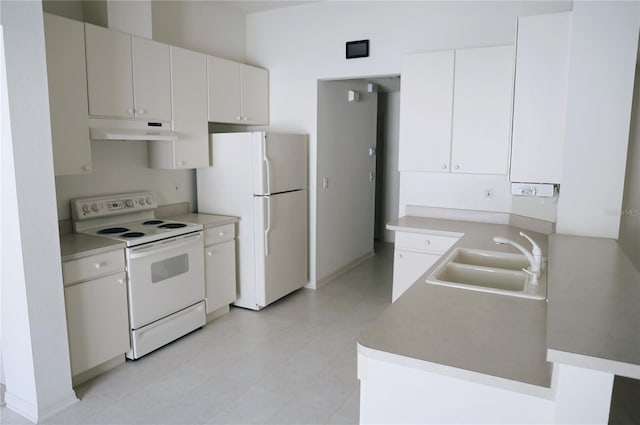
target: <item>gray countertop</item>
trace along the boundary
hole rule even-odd
[[[548,262],[548,302],[531,300],[427,284],[424,279],[439,263],[435,264],[428,270],[359,337],[359,344],[363,347],[415,360],[471,372],[468,378],[474,380],[473,373],[550,389],[552,378],[552,362],[560,362],[640,379],[640,274],[614,240],[589,237],[550,235],[547,248],[547,235],[523,230],[539,244]],[[408,216],[387,224],[389,230],[458,236],[459,240],[451,249],[462,247],[514,252],[514,247],[494,245],[492,236],[502,236],[518,241],[523,241],[519,234],[522,229],[515,226]],[[482,381],[492,383],[488,378]]]
[[[551,235],[549,243],[549,297],[547,321],[547,342],[550,360],[579,365],[640,379],[640,274],[614,239],[559,235]]]
[[[233,223],[239,221],[239,217],[231,216],[209,214],[193,213],[188,213],[177,216],[167,217],[167,218],[172,220],[198,224],[202,224],[205,229],[208,228],[220,226]]]
[[[102,237],[74,233],[60,234],[61,258],[63,262],[77,259],[89,256],[124,248],[126,243]]]
[[[540,300],[532,300],[427,284],[424,280],[433,268],[437,267],[437,262],[371,325],[369,329],[360,336],[358,343],[366,347],[416,359],[540,387],[547,389],[551,387],[552,364],[546,361],[546,318],[547,302]],[[412,217],[403,217],[386,226],[391,230],[462,236],[452,248],[461,247],[511,252],[517,252],[513,247],[496,245],[492,240],[493,236],[502,236],[527,243],[519,234],[522,229],[507,225]],[[546,256],[547,236],[526,230],[527,234],[537,242]]]

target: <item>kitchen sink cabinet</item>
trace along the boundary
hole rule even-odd
[[[128,309],[124,255],[123,250],[118,250],[64,262],[62,266],[70,357],[72,374],[74,378],[74,384],[78,384],[77,376],[86,372],[120,356],[124,359],[124,354],[130,349]]]
[[[429,269],[434,264],[438,261],[441,257],[459,238],[446,236],[407,232],[396,232],[395,237],[395,243],[393,273],[392,302],[394,302],[410,287],[415,283],[417,279]]]
[[[205,246],[204,250],[205,262],[205,283],[206,311],[208,315],[230,304],[236,300],[236,253],[235,230],[234,224],[227,225],[210,228],[205,230]]]
[[[509,154],[513,79],[513,46],[496,46],[421,53],[405,55],[403,59],[400,128],[399,171],[406,171],[472,173],[477,174],[507,174]]]
[[[130,118],[166,121],[171,120],[170,66],[169,45],[137,37],[89,24],[85,24],[86,52],[86,69],[88,85],[89,115],[99,117]]]
[[[513,127],[510,180],[518,182],[535,182],[560,183],[565,129],[565,122],[570,40],[571,34],[571,12],[522,17],[518,18]]]
[[[171,76],[173,131],[178,135],[178,140],[171,142],[159,141],[149,142],[149,160],[151,168],[176,169],[191,169],[209,166],[208,126],[207,121],[207,72],[206,55],[177,47],[171,45]]]
[[[92,165],[88,119],[87,86],[85,67],[85,54],[84,25],[80,22],[44,13],[44,24],[49,95],[54,169],[55,175],[68,175],[91,173]]]
[[[268,125],[268,72],[263,69],[217,57],[208,56],[207,60],[208,74],[208,120],[212,122],[254,125]]]

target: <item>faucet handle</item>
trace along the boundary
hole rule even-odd
[[[520,235],[527,239],[532,245],[532,254],[535,256],[541,256],[541,250],[539,246],[533,241],[533,239],[523,232],[520,232]]]
[[[531,279],[530,283],[533,284],[538,284],[539,273],[531,271],[526,268],[524,268],[520,269],[531,277]]]

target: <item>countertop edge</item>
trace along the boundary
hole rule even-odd
[[[438,374],[475,383],[494,387],[509,391],[518,392],[527,395],[550,400],[553,400],[555,396],[555,379],[552,378],[552,384],[550,388],[535,385],[472,371],[456,367],[449,366],[424,360],[379,350],[364,345],[357,341],[357,354],[365,357],[401,366]],[[361,380],[361,372],[360,365],[358,365],[358,376]]]
[[[635,379],[640,379],[640,365],[633,364],[624,362],[574,353],[547,348],[547,361],[557,363],[585,368],[613,374],[627,377]]]

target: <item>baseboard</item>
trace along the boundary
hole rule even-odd
[[[375,251],[371,251],[360,257],[348,264],[342,267],[330,274],[318,280],[316,284],[316,287],[311,289],[317,289],[353,268],[359,265],[363,262],[375,255]]]
[[[76,396],[73,390],[69,390],[69,392],[48,406],[38,406],[13,394],[10,392],[6,392],[5,395],[6,407],[35,423],[40,422],[55,415],[75,403],[79,401]]]
[[[208,323],[226,314],[230,311],[230,309],[228,305],[226,305],[206,315],[206,322]]]
[[[6,388],[4,384],[0,384],[0,407],[1,407],[5,405],[5,396]]]
[[[72,377],[72,382],[73,388],[77,386],[118,366],[124,363],[126,359],[124,353],[118,356],[88,370],[78,374]]]

